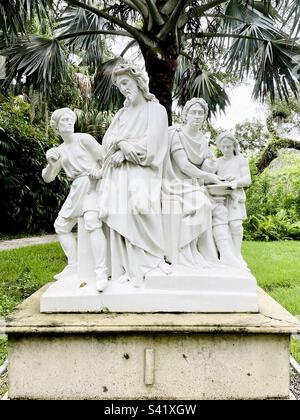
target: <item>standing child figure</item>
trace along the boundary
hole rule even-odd
[[[62,169],[72,183],[70,192],[55,222],[55,230],[68,260],[68,266],[54,278],[60,280],[76,275],[78,271],[77,241],[71,230],[78,224],[78,218],[83,217],[91,245],[95,268],[97,291],[102,292],[108,284],[107,267],[107,244],[102,228],[102,223],[99,217],[99,209],[97,203],[97,195],[96,190],[98,181],[101,177],[101,167],[103,159],[102,147],[91,135],[80,133],[74,133],[76,114],[70,108],[63,108],[54,112],[51,119],[51,124],[57,134],[62,137],[63,142],[60,146],[50,149],[46,155],[48,164],[41,175],[46,183],[53,182]]]
[[[247,159],[240,155],[238,143],[235,137],[231,133],[227,132],[220,135],[217,140],[216,143],[223,155],[221,158],[217,159],[217,175],[222,179],[230,182],[233,191],[227,198],[226,206],[228,211],[228,221],[231,234],[236,255],[240,260],[244,261],[242,255],[242,245],[244,229],[243,228],[243,221],[247,219],[246,204],[246,196],[244,188],[249,187],[252,183],[249,163]]]

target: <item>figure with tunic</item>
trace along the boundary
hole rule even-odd
[[[63,279],[76,275],[78,270],[77,241],[72,231],[78,222],[78,218],[83,217],[90,241],[93,254],[97,290],[101,292],[105,289],[108,283],[107,270],[107,243],[102,228],[102,223],[99,218],[99,208],[96,187],[102,173],[103,153],[101,146],[91,135],[73,132],[77,116],[70,108],[63,108],[54,112],[51,119],[51,124],[57,134],[62,137],[63,143],[57,147],[51,149],[45,154],[49,165],[43,170],[42,177],[47,184],[53,181],[62,169],[72,183],[69,194],[55,222],[55,229],[62,247],[68,260],[68,264],[64,270],[54,278],[58,280]]]
[[[203,99],[194,99],[186,104],[182,113],[183,124],[171,127],[169,131],[169,149],[164,166],[164,180],[162,192],[165,226],[165,235],[169,236],[166,230],[166,225],[175,223],[177,218],[178,229],[174,228],[177,238],[171,243],[166,241],[166,248],[176,246],[177,250],[171,250],[166,254],[173,254],[168,259],[173,263],[195,266],[199,265],[204,268],[208,266],[207,262],[217,262],[217,254],[212,235],[212,206],[204,184],[222,184],[220,178],[214,174],[202,169],[203,165],[209,166],[214,162],[208,148],[209,137],[202,132],[203,125],[208,115],[208,107]],[[166,208],[170,204],[174,207],[175,202],[179,206],[171,218]],[[201,252],[199,247],[201,241]]]
[[[223,179],[215,175],[216,169],[216,160],[212,151],[209,146],[210,136],[203,132],[204,124],[208,116],[208,105],[203,99],[194,98],[185,105],[182,115],[183,124],[169,128],[169,151],[165,163],[163,191],[163,204],[168,200],[176,200],[181,204],[182,214],[179,237],[176,242],[178,249],[179,263],[207,267],[207,262],[218,263],[220,258],[221,262],[233,266],[240,267],[241,263],[234,254],[232,247],[230,233],[228,227],[228,216],[226,207],[217,199],[208,194],[206,185],[224,185]]]
[[[243,221],[247,219],[246,202],[246,196],[244,188],[249,187],[252,183],[249,163],[247,159],[240,155],[238,143],[235,137],[229,132],[227,132],[220,135],[215,143],[219,148],[223,156],[216,160],[216,172],[218,176],[225,180],[230,181],[232,192],[227,196],[225,204],[228,212],[228,222],[236,256],[243,262],[245,263],[241,253],[243,237]]]
[[[165,263],[164,258],[160,194],[161,190],[163,163],[168,147],[168,117],[165,109],[149,91],[147,74],[136,66],[124,63],[116,67],[112,75],[113,81],[125,98],[124,106],[116,115],[103,140],[104,157],[103,176],[99,192],[100,206],[100,216],[109,228],[110,238],[112,269],[112,279],[124,282],[130,281],[133,286],[142,287],[146,273],[158,267],[166,273],[170,272],[169,266]]]

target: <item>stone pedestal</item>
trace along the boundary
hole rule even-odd
[[[151,272],[146,277],[144,286],[137,289],[129,283],[123,284],[110,281],[108,288],[102,293],[97,292],[94,281],[88,276],[83,275],[76,278],[66,279],[55,283],[42,295],[40,308],[42,313],[98,313],[102,312],[133,313],[152,313],[156,312],[179,313],[185,312],[224,313],[255,313],[259,312],[258,297],[258,290],[256,280],[249,271],[234,269],[227,266],[210,269],[195,269],[178,265],[174,267],[172,275],[165,275],[158,269]]]
[[[16,399],[166,399],[277,399],[289,398],[289,336],[300,331],[300,325],[286,311],[263,292],[259,294],[260,314],[74,314],[40,314],[39,303],[45,288],[23,303],[7,320],[6,332],[9,339],[9,399]]]

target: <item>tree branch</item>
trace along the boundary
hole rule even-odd
[[[184,36],[185,40],[196,38],[227,38],[242,39],[246,39],[260,41],[260,42],[265,41],[270,41],[268,40],[263,38],[259,38],[250,36],[234,34],[222,33],[202,33],[198,34],[187,34]]]
[[[82,9],[90,11],[96,15],[101,17],[118,26],[126,31],[130,34],[140,43],[148,46],[153,47],[154,41],[143,33],[143,32],[114,16],[112,16],[106,12],[90,5],[84,3],[78,0],[65,0],[69,5],[76,6]]]
[[[71,38],[75,38],[80,36],[99,35],[106,35],[121,36],[128,37],[132,38],[133,36],[130,34],[124,31],[114,31],[100,30],[97,30],[93,31],[85,31],[67,34],[60,35],[54,38],[56,39],[62,41],[60,40],[65,40]]]
[[[178,1],[179,0],[168,0],[163,6],[160,11],[165,15],[169,16],[176,6]]]
[[[177,0],[177,4],[172,13],[170,17],[158,35],[159,39],[164,39],[168,34],[176,28],[178,20],[187,3],[188,3],[188,0]]]
[[[164,25],[165,22],[160,13],[156,5],[153,0],[146,0],[147,5],[150,13],[155,23],[159,25],[160,26]]]

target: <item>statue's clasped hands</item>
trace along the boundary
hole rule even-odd
[[[119,150],[119,151],[114,154],[111,158],[110,162],[112,166],[112,167],[116,168],[120,167],[125,160],[125,156],[123,152]]]
[[[120,150],[124,156],[126,160],[134,164],[138,165],[140,162],[140,158],[138,153],[132,145],[125,140],[123,140],[118,143]]]

